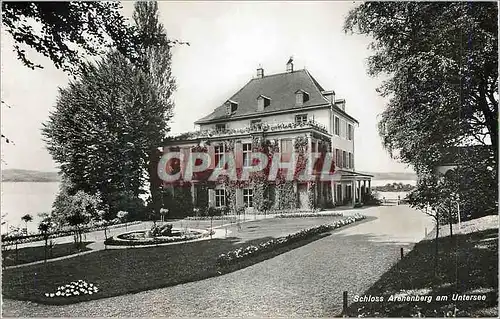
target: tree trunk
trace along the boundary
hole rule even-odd
[[[452,210],[450,206],[448,210],[449,222],[450,234],[450,238],[454,237],[453,236],[453,231],[452,224],[453,226],[452,214]]]
[[[44,263],[46,263],[47,259],[47,252],[48,240],[48,236],[45,236],[45,240],[44,253]]]
[[[434,266],[434,271],[436,278],[438,274],[438,248],[439,230],[439,222],[438,215],[436,215],[436,232],[435,243],[435,247]]]

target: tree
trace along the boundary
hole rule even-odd
[[[151,198],[151,205],[154,215],[158,215],[161,205],[162,198],[161,189],[161,181],[157,174],[157,167],[162,154],[157,148],[162,143],[170,129],[168,125],[174,105],[171,97],[176,88],[171,69],[171,51],[166,31],[163,25],[159,22],[158,5],[156,1],[150,2],[136,2],[133,17],[137,30],[138,63],[137,64],[144,74],[148,84],[153,90],[143,92],[147,93],[142,98],[144,108],[151,117],[149,121],[151,129],[143,132],[153,132],[145,139],[148,149],[143,154],[143,158],[146,164],[149,182],[149,190]],[[150,91],[155,96],[148,96]]]
[[[378,90],[382,96],[389,98],[387,109],[382,113],[379,129],[385,147],[400,158],[403,162],[412,164],[418,172],[439,163],[445,150],[453,146],[478,144],[491,146],[497,168],[498,160],[498,50],[497,3],[477,2],[448,2],[444,3],[430,2],[366,2],[352,10],[346,19],[344,28],[348,32],[357,32],[371,36],[374,40],[370,46],[374,53],[368,61],[370,75],[388,75],[387,79]]]
[[[26,233],[28,228],[27,226],[27,223],[32,221],[33,219],[32,215],[28,214],[26,214],[20,218],[25,222],[26,226]]]
[[[99,195],[92,195],[80,190],[73,194],[69,193],[68,183],[63,180],[61,189],[54,202],[51,220],[55,222],[61,226],[68,225],[74,228],[75,236],[75,246],[79,247],[82,242],[82,227],[91,221],[100,219],[99,211],[102,206],[102,203]]]
[[[54,226],[53,222],[49,216],[45,215],[45,216],[40,223],[38,227],[39,231],[43,234],[44,240],[44,262],[48,261],[47,260],[47,256],[48,250],[47,252],[48,245],[48,241],[50,233],[50,231]]]
[[[140,212],[142,208],[142,201],[140,197],[145,179],[144,174],[144,162],[141,156],[145,149],[149,149],[149,145],[145,145],[144,136],[140,131],[150,129],[145,121],[150,120],[140,106],[141,101],[138,97],[142,90],[147,90],[141,76],[127,59],[119,53],[110,53],[97,63],[87,63],[82,69],[82,74],[79,79],[70,83],[68,88],[60,90],[55,112],[51,114],[42,131],[50,154],[59,163],[63,177],[67,180],[67,193],[72,196],[79,190],[92,194],[101,194],[103,202],[110,209],[110,213],[115,214],[120,210]]]
[[[10,33],[16,42],[14,49],[23,64],[33,69],[42,66],[34,63],[27,55],[24,47],[29,47],[52,60],[56,68],[71,72],[79,64],[86,55],[100,55],[107,47],[114,47],[119,51],[130,57],[134,57],[134,32],[120,12],[121,6],[120,2],[2,2],[2,22],[6,31]]]
[[[433,218],[436,226],[435,229],[435,241],[434,264],[434,269],[435,275],[437,275],[438,267],[438,242],[440,227],[440,223],[442,216],[440,206],[444,193],[439,185],[439,180],[436,175],[430,173],[425,175],[424,175],[418,180],[416,189],[410,193],[408,197],[410,206],[417,208]]]

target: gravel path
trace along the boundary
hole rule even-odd
[[[223,276],[186,284],[128,295],[63,306],[49,306],[10,300],[3,300],[3,316],[19,316],[56,317],[61,316],[98,317],[119,316],[136,317],[141,316],[212,317],[330,317],[339,314],[342,306],[342,291],[347,290],[351,299],[354,294],[361,294],[398,260],[400,246],[407,251],[425,235],[425,228],[432,229],[432,221],[423,214],[404,206],[385,206],[359,210],[359,212],[378,219],[337,231],[326,237],[268,260]]]

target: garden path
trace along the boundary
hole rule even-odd
[[[120,316],[134,317],[145,316],[206,317],[329,317],[340,314],[342,304],[342,292],[347,290],[351,299],[354,294],[361,294],[398,260],[401,247],[407,252],[425,236],[425,227],[430,231],[433,223],[427,216],[406,206],[385,206],[362,209],[358,212],[376,219],[337,231],[328,236],[273,258],[232,273],[200,281],[128,295],[61,306],[50,306],[3,299],[3,316],[34,316],[41,317],[72,316],[97,317]],[[344,215],[357,212],[352,210]]]

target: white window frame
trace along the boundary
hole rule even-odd
[[[242,151],[243,157],[242,155],[243,163],[243,167],[251,167],[252,165],[251,159],[252,147],[252,143],[242,143]]]
[[[285,154],[283,149],[283,145],[287,143],[284,142],[289,142],[290,149],[289,152],[288,156],[292,156],[291,155],[294,150],[293,149],[293,140],[291,139],[283,139],[281,140],[280,141],[279,150],[281,154],[281,159],[283,159]]]
[[[215,207],[219,208],[222,207],[226,206],[226,194],[225,189],[221,188],[219,189],[215,189]]]
[[[243,202],[246,208],[247,207],[253,207],[253,189],[251,188],[244,188],[243,191]]]
[[[295,123],[298,124],[307,123],[308,119],[308,118],[307,114],[299,114],[295,115]]]
[[[215,124],[215,130],[218,132],[222,131],[227,130],[227,124],[225,123],[217,123],[219,124]],[[223,127],[223,128],[221,127],[222,125]]]
[[[218,145],[214,146],[214,158],[216,163],[216,168],[223,168],[224,159],[225,155],[225,144],[220,144],[222,145]]]

